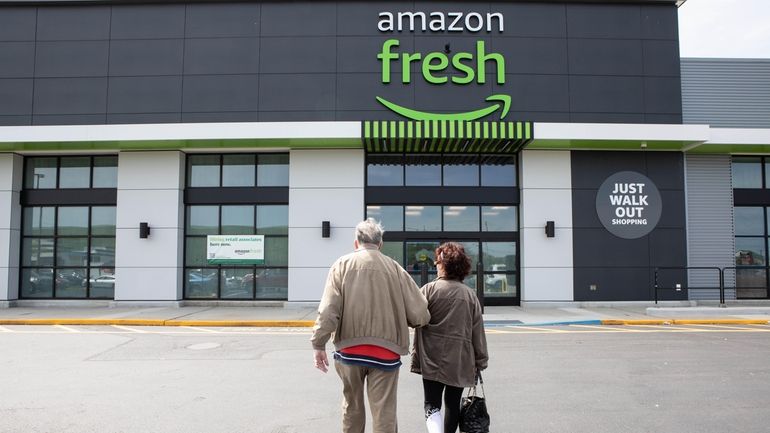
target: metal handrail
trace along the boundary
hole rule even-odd
[[[724,268],[716,267],[687,266],[673,267],[662,266],[664,267],[654,267],[654,298],[655,304],[658,304],[658,292],[660,289],[675,290],[679,291],[682,288],[661,288],[659,285],[659,270],[683,270],[687,271],[692,270],[715,270],[718,274],[720,301],[721,306],[725,304],[724,283]]]
[[[738,284],[737,285],[738,270],[761,270],[765,271],[765,284],[761,287],[746,287],[749,288],[759,288],[767,290],[769,289],[768,284],[768,276],[770,276],[770,265],[736,265],[738,266],[722,267],[723,275],[726,275],[727,271],[731,270],[735,271],[734,274],[736,281],[735,286],[731,288],[736,289],[736,298],[737,294]],[[727,289],[726,285],[724,289]]]

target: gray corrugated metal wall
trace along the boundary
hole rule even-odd
[[[708,124],[714,127],[736,127],[749,128],[770,127],[770,59],[714,59],[682,58],[681,63],[683,124]]]
[[[706,266],[729,267],[734,265],[733,193],[731,179],[731,155],[685,155],[687,207],[688,266]],[[717,271],[689,270],[689,287],[718,288]],[[706,290],[690,289],[690,300],[719,299],[718,290]],[[730,288],[735,286],[734,272],[726,275],[725,285]],[[726,299],[734,299],[736,293],[732,290],[726,293]]]

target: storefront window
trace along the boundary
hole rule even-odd
[[[514,305],[518,298],[518,244],[519,236],[516,155],[490,154],[408,154],[367,154],[366,216],[381,222],[385,229],[382,252],[402,264],[418,284],[422,283],[421,269],[427,264],[428,281],[437,276],[432,256],[435,249],[441,242],[452,241],[461,243],[472,260],[472,271],[464,282],[474,289],[478,279],[493,305]],[[477,264],[484,262],[484,269],[481,276],[477,276]]]
[[[404,223],[404,206],[367,206],[367,210],[366,212],[367,218],[372,218],[381,223],[385,231],[403,231]]]
[[[763,184],[763,175],[762,170],[763,166],[761,157],[739,157],[737,156],[732,158],[732,176],[733,188],[762,188]]]
[[[446,186],[479,186],[479,165],[473,162],[473,160],[465,156],[447,156],[444,158],[443,173],[443,184]]]
[[[441,160],[439,156],[423,155],[408,155],[405,159],[405,186],[441,186],[442,182],[442,171]]]
[[[58,163],[56,157],[37,157],[26,159],[25,189],[55,189],[57,186],[57,167]]]
[[[117,188],[117,170],[118,158],[115,156],[102,156],[93,158],[93,188]]]
[[[444,231],[458,231],[475,232],[479,231],[479,206],[444,206],[443,209],[444,227]]]
[[[481,165],[481,186],[507,187],[516,186],[516,170],[514,157],[488,157]]]
[[[193,187],[218,187],[220,184],[220,155],[188,155],[188,173],[187,171],[188,186]]]
[[[201,187],[211,188],[246,187],[286,187],[289,183],[289,154],[232,154],[216,155],[207,154],[203,155],[187,155],[187,186],[192,188]]]
[[[481,230],[488,232],[509,232],[518,230],[517,211],[517,206],[482,206],[481,211]]]
[[[267,187],[268,186],[289,186],[289,154],[260,154],[258,157],[257,186]]]
[[[405,231],[441,231],[442,220],[441,207],[439,206],[405,206]]]
[[[287,299],[288,290],[288,205],[192,205],[187,207],[187,220],[185,246],[185,297],[189,299]],[[209,264],[207,254],[207,236],[220,234],[235,235],[265,235],[264,264],[230,266]]]
[[[90,188],[91,157],[61,157],[60,163],[59,180],[59,188]]]
[[[114,297],[115,239],[115,206],[33,206],[24,208],[22,247],[21,298],[97,298],[108,299]]]
[[[118,158],[114,156],[65,156],[61,157],[25,157],[25,174],[24,189],[78,189],[101,188],[117,188],[117,170]]]
[[[252,187],[256,185],[255,180],[255,173],[256,155],[223,155],[222,168],[222,187]],[[212,171],[211,175],[215,174]]]
[[[403,157],[399,155],[398,156],[390,155],[377,155],[370,158],[367,167],[367,184],[371,186],[402,186],[404,183],[404,176]]]

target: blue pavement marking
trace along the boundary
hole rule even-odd
[[[490,327],[523,326],[555,326],[578,325],[602,325],[601,320],[590,320],[568,321],[549,322],[527,323],[523,323],[518,320],[493,320],[484,322],[485,327]]]

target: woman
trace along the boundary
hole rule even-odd
[[[435,251],[438,278],[422,287],[421,291],[426,296],[431,317],[429,325],[416,329],[411,371],[423,375],[424,397],[427,427],[430,433],[454,433],[458,428],[460,405],[463,389],[474,385],[477,372],[486,368],[488,357],[480,304],[473,290],[461,282],[471,271],[471,261],[460,244],[453,242],[448,242],[439,246]],[[443,395],[444,405],[443,423],[441,412]]]

